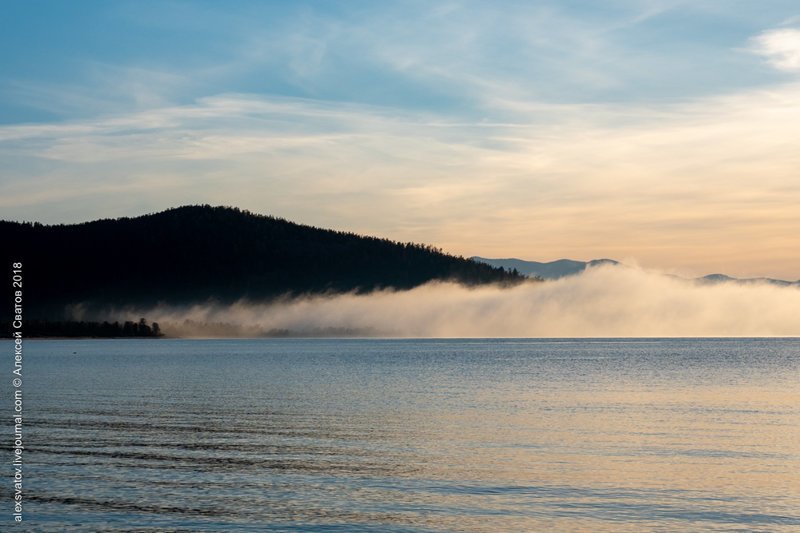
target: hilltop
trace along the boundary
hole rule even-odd
[[[90,310],[131,305],[186,304],[210,301],[233,302],[243,298],[256,301],[304,294],[366,292],[384,288],[409,289],[433,280],[447,280],[467,285],[519,283],[524,277],[499,268],[444,253],[435,247],[318,228],[234,208],[191,205],[133,218],[106,219],[77,224],[45,225],[38,223],[0,221],[4,265],[16,260],[24,263],[26,318],[61,319],[67,306],[81,304]]]

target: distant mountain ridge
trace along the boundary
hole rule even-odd
[[[515,258],[499,259],[493,259],[474,256],[470,259],[497,267],[501,267],[510,270],[516,269],[519,273],[529,277],[536,277],[546,280],[552,280],[579,274],[588,268],[603,265],[625,265],[611,259],[599,259],[587,261],[579,261],[567,259],[563,259],[547,262],[528,261]],[[693,279],[694,281],[705,284],[732,283],[748,284],[765,283],[780,286],[795,286],[800,287],[800,280],[794,281],[789,281],[763,277],[755,278],[737,278],[722,274],[716,273]]]
[[[789,281],[765,277],[751,278],[737,278],[722,274],[717,273],[715,274],[711,274],[694,279],[700,283],[712,284],[732,282],[742,284],[766,283],[781,286],[796,286],[800,287],[800,280],[794,281]]]
[[[263,301],[288,295],[373,291],[382,288],[409,289],[434,280],[446,280],[468,285],[517,283],[526,279],[495,267],[444,253],[435,247],[312,227],[229,207],[193,205],[132,218],[104,219],[79,224],[53,225],[0,221],[0,234],[5,245],[0,252],[5,265],[22,261],[27,319],[61,319],[67,306],[80,304],[95,309],[130,306],[179,305],[210,301],[233,302],[242,298]],[[10,305],[0,313],[4,318]],[[12,285],[5,282],[3,292]]]
[[[528,261],[514,258],[502,259],[492,259],[474,256],[471,259],[475,261],[484,263],[496,267],[500,267],[510,270],[516,269],[519,273],[529,277],[536,277],[547,280],[557,279],[578,274],[582,272],[589,267],[609,264],[610,265],[616,265],[620,263],[610,259],[599,259],[588,261],[579,261],[567,259],[562,259],[550,262],[544,262]]]

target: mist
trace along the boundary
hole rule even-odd
[[[223,337],[273,335],[352,335],[406,337],[702,337],[725,336],[800,336],[800,288],[776,286],[764,283],[742,284],[731,282],[710,285],[625,266],[602,266],[588,269],[580,275],[553,281],[527,283],[511,288],[488,286],[470,288],[450,283],[430,283],[408,291],[383,291],[365,294],[299,297],[266,304],[241,301],[231,305],[217,304],[126,310],[118,317],[143,316],[160,323],[167,334],[177,336]]]

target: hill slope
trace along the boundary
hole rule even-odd
[[[230,302],[242,298],[262,300],[286,294],[357,291],[391,287],[405,290],[432,280],[451,280],[465,284],[514,283],[524,279],[498,268],[445,254],[431,247],[316,228],[226,207],[186,206],[140,217],[102,220],[72,225],[47,225],[0,221],[0,235],[6,245],[1,253],[6,266],[13,261],[23,261],[27,318],[59,318],[66,305],[80,303],[95,307],[154,304],[161,302],[176,304],[215,300]],[[5,308],[0,315],[8,316]]]

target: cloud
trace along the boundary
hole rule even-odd
[[[765,57],[771,66],[781,71],[795,73],[800,72],[800,29],[788,28],[782,28],[763,32],[751,40],[750,50],[754,53]]]
[[[173,334],[215,335],[256,335],[275,330],[287,330],[299,334],[338,331],[405,337],[617,337],[736,336],[800,336],[800,289],[761,284],[745,285],[730,283],[707,285],[629,267],[605,266],[587,270],[581,275],[543,283],[529,283],[509,289],[490,287],[469,288],[445,283],[434,283],[403,292],[386,291],[363,295],[351,294],[300,298],[269,304],[241,302],[231,306],[199,305],[188,308],[158,308],[119,311],[116,317],[121,320],[144,316],[172,329]],[[226,323],[206,332],[198,323]]]

